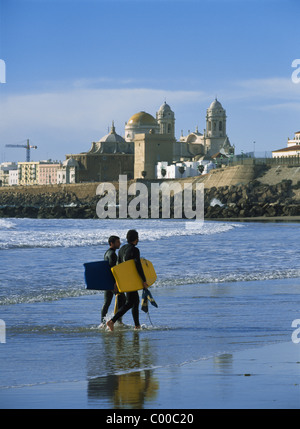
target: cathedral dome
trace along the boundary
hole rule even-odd
[[[116,133],[115,130],[114,124],[113,122],[110,133],[102,137],[99,141],[99,143],[123,143],[125,142],[124,138]]]
[[[171,109],[169,105],[165,102],[164,102],[159,109],[156,116],[158,118],[156,119],[170,118],[174,118],[174,113]]]
[[[161,105],[161,106],[159,110],[159,112],[166,111],[171,111],[171,109],[169,105],[165,102]]]
[[[143,111],[133,115],[129,120],[127,124],[131,126],[137,125],[135,126],[141,126],[146,125],[144,126],[155,125],[153,126],[157,125],[157,123],[154,117],[151,115]]]
[[[222,109],[223,111],[223,108],[220,102],[216,99],[211,103],[211,104],[209,108],[211,110],[220,110]]]
[[[97,142],[93,142],[91,148],[88,153],[93,154],[106,154],[112,153],[110,154],[121,153],[133,153],[133,149],[132,145],[127,143],[124,138],[116,133],[114,123],[113,121],[110,133],[104,136]]]
[[[133,142],[136,134],[151,133],[155,133],[159,132],[159,125],[157,121],[151,114],[141,111],[141,112],[134,114],[128,121],[125,126],[125,141],[129,142]]]

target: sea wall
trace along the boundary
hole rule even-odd
[[[175,180],[182,184],[188,182],[195,184],[199,182],[204,184],[204,194],[205,218],[210,219],[272,217],[300,216],[300,167],[282,167],[278,166],[269,168],[265,166],[234,166],[215,170],[204,176]],[[84,183],[82,184],[38,186],[21,186],[0,188],[0,217],[64,218],[97,218],[96,206],[101,196],[96,195],[97,183]],[[149,190],[149,218],[150,216],[151,197],[150,190],[151,182],[144,180]],[[171,198],[171,218],[173,215],[173,198]],[[194,192],[193,203],[195,208],[196,201]],[[116,182],[117,197],[118,201],[118,182]],[[135,196],[128,197],[128,202],[135,197]],[[129,181],[128,186],[135,182]],[[166,183],[172,183],[168,179]]]

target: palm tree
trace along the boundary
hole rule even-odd
[[[201,174],[202,174],[204,170],[204,166],[200,164],[199,166],[198,164],[198,170],[201,176]]]
[[[184,166],[180,166],[178,169],[178,170],[181,175],[181,179],[182,177],[182,176],[185,171],[185,167]]]

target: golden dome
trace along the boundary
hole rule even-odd
[[[133,115],[128,121],[127,125],[136,125],[140,126],[145,125],[157,125],[157,123],[154,117],[151,115],[147,113],[142,111]]]

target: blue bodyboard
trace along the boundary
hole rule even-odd
[[[104,260],[102,261],[98,261],[94,262],[84,263],[85,271],[84,276],[86,285],[86,289],[101,290],[113,290],[114,288],[115,280],[112,273],[109,265],[109,261]]]

